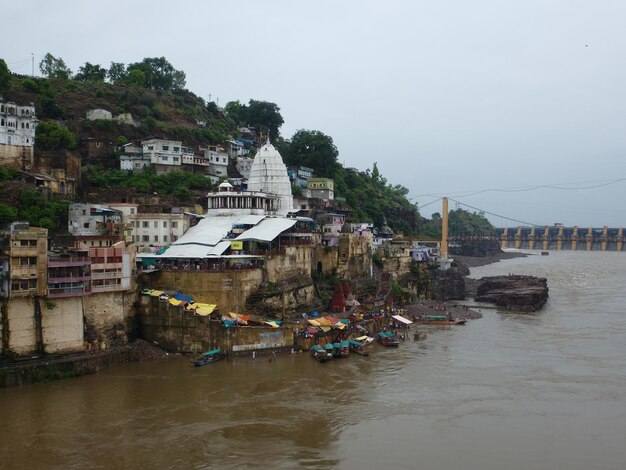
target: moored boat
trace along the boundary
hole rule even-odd
[[[340,357],[348,357],[350,352],[350,348],[349,341],[347,340],[342,340],[340,344]]]
[[[377,339],[379,343],[386,347],[398,347],[399,342],[396,336],[393,332],[389,331],[382,331],[377,334]]]
[[[327,352],[327,351],[318,345],[314,345],[311,349],[311,353],[312,357],[323,363],[333,358],[332,353]]]
[[[356,340],[349,340],[349,343],[350,351],[363,356],[368,356],[369,354],[364,348],[364,343],[361,342]]]
[[[334,356],[334,345],[331,343],[327,343],[324,347],[325,351],[331,360]]]
[[[448,326],[453,325],[464,325],[467,321],[464,319],[452,319],[446,315],[428,315],[422,319],[417,321],[420,323],[432,325]]]
[[[198,356],[193,362],[195,366],[203,366],[223,359],[227,356],[219,349],[213,349],[215,350],[208,351]]]

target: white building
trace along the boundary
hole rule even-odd
[[[141,213],[129,216],[129,221],[133,226],[133,239],[136,245],[138,251],[156,251],[160,248],[176,241],[182,236],[189,227],[189,222],[190,218],[181,211],[176,213]]]
[[[141,141],[144,157],[149,158],[151,165],[159,165],[180,166],[182,163],[182,145],[181,141],[174,141],[154,138]]]
[[[228,176],[227,170],[229,161],[229,155],[220,148],[213,146],[214,147],[202,148],[205,158],[208,162],[209,166],[208,172],[212,175],[216,176],[220,178],[224,178]]]
[[[236,167],[238,171],[244,178],[249,179],[250,173],[254,160],[252,157],[238,156],[236,163]]]
[[[34,105],[26,106],[19,106],[12,102],[4,102],[0,96],[0,144],[28,147],[32,149],[34,145],[35,136],[36,120],[35,109]]]

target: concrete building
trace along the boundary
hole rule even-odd
[[[308,180],[314,176],[314,170],[310,168],[301,166],[295,167],[289,167],[288,172],[291,183],[298,186],[302,188],[308,188]]]
[[[339,236],[342,230],[345,220],[345,215],[336,213],[325,213],[318,216],[318,222],[320,223],[322,232],[322,244],[326,246],[337,246],[339,242]]]
[[[135,254],[134,247],[128,246],[124,240],[115,243],[111,246],[101,248],[97,247],[89,248],[89,255],[91,262],[91,291],[95,293],[102,292],[125,291],[131,289],[131,279],[135,261]]]
[[[113,231],[113,227],[122,223],[122,212],[117,210],[111,209],[102,205],[94,204],[72,203],[69,208],[68,227],[69,232],[74,235],[101,235]]]
[[[221,147],[215,146],[210,146],[206,148],[201,149],[204,153],[205,158],[209,164],[208,173],[219,178],[226,178],[228,175],[229,154]]]
[[[2,294],[5,298],[13,299],[18,298],[39,296],[44,297],[47,293],[47,242],[48,230],[44,228],[32,227],[26,222],[13,222],[7,229],[0,232],[0,252],[2,256],[2,271],[5,275],[2,283],[3,287]]]
[[[309,198],[334,200],[334,180],[327,178],[309,178],[307,181],[307,189],[303,193],[304,196]]]
[[[186,216],[181,209],[171,213],[138,213],[128,218],[130,224],[132,224],[133,241],[137,247],[137,251],[155,251],[178,240],[185,232],[189,228],[190,220],[190,216]]]
[[[151,164],[150,157],[149,155],[144,156],[143,151],[143,147],[141,144],[134,142],[130,142],[120,147],[120,169],[127,171],[142,171]]]
[[[64,255],[50,255],[48,258],[48,289],[47,298],[82,297],[91,293],[91,261],[87,251],[74,251]]]
[[[141,141],[143,149],[143,155],[149,158],[152,165],[163,167],[164,166],[174,167],[182,165],[182,145],[181,141],[174,141],[170,140],[153,138]]]
[[[33,152],[35,137],[36,125],[37,123],[34,105],[26,106],[21,106],[11,102],[5,102],[0,96],[0,165],[15,169],[23,169],[27,170],[32,169],[33,159]]]

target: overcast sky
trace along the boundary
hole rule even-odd
[[[278,104],[285,121],[281,134],[288,138],[298,129],[317,129],[331,136],[339,150],[341,163],[364,170],[376,162],[387,182],[406,186],[426,217],[441,209],[439,202],[426,206],[443,194],[485,211],[536,224],[549,224],[626,226],[626,37],[624,0],[578,0],[294,1],[84,1],[0,0],[4,40],[0,45],[0,55],[15,73],[31,73],[30,53],[34,53],[36,66],[47,51],[63,59],[74,72],[87,61],[108,67],[111,61],[128,63],[163,55],[178,69],[187,72],[187,88],[206,99],[219,99],[220,106],[231,100],[263,99]],[[597,188],[509,191],[536,187],[581,188],[605,184]],[[497,225],[508,225],[504,219],[491,219]],[[474,193],[489,189],[507,190]]]

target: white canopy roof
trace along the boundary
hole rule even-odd
[[[269,242],[276,238],[279,234],[295,225],[297,221],[296,219],[278,218],[266,218],[254,227],[240,235],[235,239],[239,241],[252,240],[266,241]]]
[[[396,320],[400,321],[400,322],[408,325],[413,323],[413,322],[399,315],[393,315],[392,318],[394,318]]]

